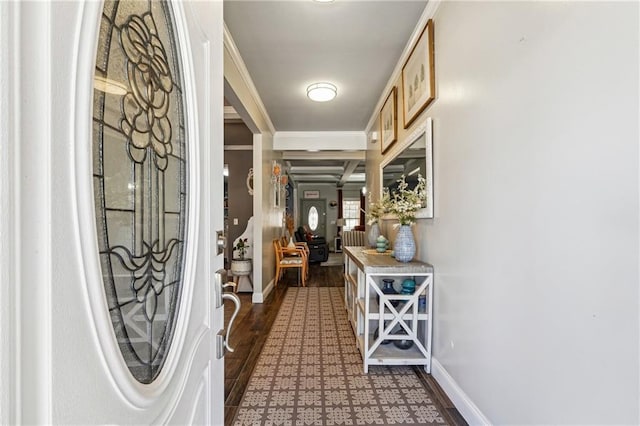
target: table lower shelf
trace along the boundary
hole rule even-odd
[[[365,359],[369,364],[384,364],[407,365],[421,365],[429,363],[428,357],[419,348],[414,341],[414,346],[407,349],[401,349],[395,346],[392,341],[387,344],[380,344],[368,359]],[[361,353],[366,358],[366,352],[364,348],[364,337],[361,335],[357,337],[357,346]],[[369,335],[369,341],[373,342],[373,335]]]
[[[430,356],[425,356],[421,350],[415,345],[405,350],[395,347],[392,342],[386,345],[381,345],[373,352],[371,356],[367,357],[364,348],[364,337],[361,335],[356,338],[358,348],[362,355],[363,361],[364,373],[368,373],[369,366],[374,365],[422,365],[427,373],[431,373],[431,361]],[[373,339],[372,334],[369,339]]]
[[[380,319],[379,308],[378,302],[375,301],[375,299],[370,299],[370,311],[368,315],[368,319]],[[422,310],[421,312],[419,309],[417,316],[417,320],[430,320],[430,314]],[[357,303],[358,307],[363,314],[363,316],[366,312],[365,303],[365,299],[361,298],[358,298]],[[404,320],[413,320],[413,309],[409,308],[408,312],[402,315]],[[397,315],[391,312],[387,312],[383,315],[385,320],[390,320],[394,319]],[[395,308],[398,312],[403,308],[400,305]]]

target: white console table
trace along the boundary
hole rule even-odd
[[[364,370],[367,374],[369,365],[424,365],[425,370],[430,374],[431,364],[433,286],[433,267],[426,263],[415,261],[404,263],[398,262],[388,254],[377,254],[375,250],[362,247],[344,247],[345,259],[345,303],[348,316],[356,337],[356,344],[363,357]],[[415,291],[411,294],[401,295],[402,282],[407,279],[415,280]],[[382,294],[383,279],[394,279],[394,288],[399,294]],[[408,349],[397,348],[393,341],[413,342]]]

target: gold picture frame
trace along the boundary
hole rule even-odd
[[[402,69],[402,81],[403,111],[404,129],[408,128],[412,123],[431,103],[435,98],[435,76],[434,53],[434,25],[432,20],[429,19],[413,48]]]
[[[380,136],[382,153],[385,153],[397,139],[397,87],[394,86],[385,101],[380,111],[379,119],[380,123]]]

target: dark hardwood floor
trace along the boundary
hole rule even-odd
[[[242,302],[242,307],[234,324],[231,336],[231,346],[235,348],[235,352],[225,355],[225,425],[231,425],[243,394],[263,346],[266,340],[288,287],[297,287],[297,273],[293,270],[289,270],[276,288],[267,298],[263,304],[251,304],[251,293],[238,293]],[[427,389],[429,389],[442,414],[451,425],[466,425],[465,421],[430,375],[426,374],[423,369],[416,367],[416,372]],[[321,266],[317,264],[311,264],[307,287],[324,287],[328,286],[339,287],[344,286],[343,266]],[[229,321],[233,308],[232,303],[225,303],[225,322]]]

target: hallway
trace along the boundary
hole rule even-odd
[[[290,298],[283,306],[288,287],[297,287],[294,274],[288,274],[264,304],[251,306],[249,295],[241,294],[243,305],[232,334],[232,345],[236,345],[236,352],[225,356],[225,425],[231,425],[233,421],[259,357],[278,314],[283,309],[293,309]],[[342,357],[355,363],[341,366],[346,370],[353,369],[353,373],[358,380],[363,380],[363,387],[371,386],[371,390],[366,390],[370,400],[374,395],[382,395],[380,380],[391,372],[393,380],[410,381],[419,393],[424,401],[432,401],[434,404],[418,404],[436,411],[422,410],[429,415],[422,418],[421,424],[428,418],[439,424],[466,424],[460,415],[432,378],[419,367],[404,367],[403,371],[381,367],[378,374],[361,375],[361,364],[356,360],[361,356],[356,352],[355,343],[351,349],[348,345],[341,346]],[[343,287],[343,267],[312,265],[308,287]],[[322,321],[317,321],[324,325],[335,322],[336,334],[340,334],[341,323],[347,319],[343,317],[342,290],[335,290],[328,292],[322,292],[323,297],[332,297],[331,307],[332,311],[321,310]],[[354,337],[349,327],[344,336],[344,340],[348,342]],[[284,333],[287,323],[281,320],[276,327]],[[306,340],[299,350],[303,354],[308,344]],[[359,391],[348,390],[349,399]],[[401,398],[391,403],[395,411],[397,403]],[[226,317],[230,316],[230,306],[226,308]],[[275,342],[270,342],[269,347],[273,349]],[[295,325],[300,321],[291,323],[290,328]],[[245,410],[245,419],[250,418]],[[262,358],[269,358],[268,352]],[[295,406],[300,405],[297,400],[297,395]],[[305,295],[301,300],[307,300]],[[319,405],[318,400],[313,405]],[[255,411],[250,413],[255,417]],[[438,411],[442,416],[437,416]],[[321,404],[325,405],[324,399]]]

